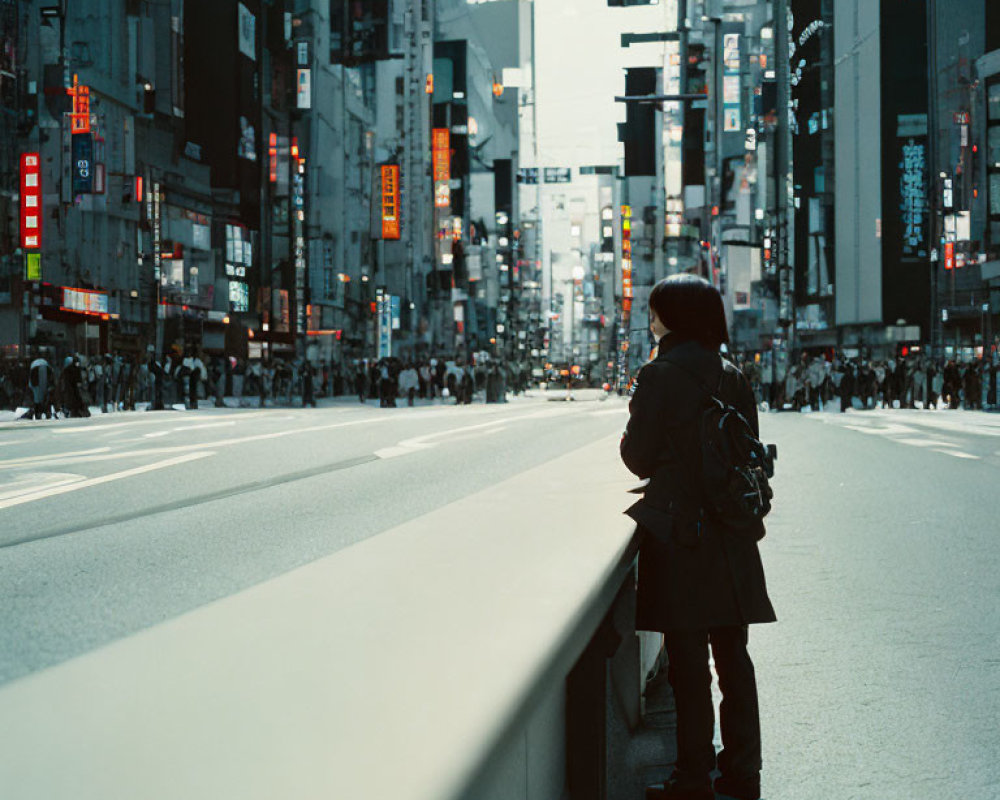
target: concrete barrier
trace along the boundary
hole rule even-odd
[[[628,757],[628,735],[639,725],[640,649],[630,618],[637,544],[633,526],[622,513],[632,481],[618,460],[616,439],[605,439],[285,575],[0,688],[0,795],[6,800],[76,800],[237,798],[475,800],[568,798],[568,784],[586,784],[572,797],[631,797],[636,784],[615,779],[615,769],[636,767]],[[604,765],[592,776],[586,771],[593,750]]]

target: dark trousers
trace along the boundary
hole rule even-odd
[[[747,649],[748,628],[743,625],[700,631],[671,632],[664,636],[669,661],[668,678],[674,692],[677,716],[678,775],[695,786],[706,784],[717,765],[722,775],[715,783],[716,791],[742,799],[755,800],[759,797],[762,760],[758,701],[754,668]],[[714,726],[714,710],[711,689],[712,678],[709,663],[709,645],[714,657],[723,699],[720,708],[720,723],[723,745],[717,761],[713,744]]]

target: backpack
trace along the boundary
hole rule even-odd
[[[746,418],[736,407],[721,396],[722,382],[726,373],[725,369],[715,390],[708,388],[694,372],[669,359],[669,362],[691,376],[706,393],[698,424],[701,450],[701,484],[707,513],[724,524],[737,528],[745,528],[761,522],[771,509],[773,493],[768,480],[774,473],[773,463],[777,456],[775,445],[763,445]]]

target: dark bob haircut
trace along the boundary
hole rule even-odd
[[[696,340],[705,347],[717,352],[723,343],[728,344],[729,338],[723,302],[720,293],[711,283],[699,276],[688,274],[676,274],[662,280],[654,286],[649,297],[650,312],[655,311],[660,320],[669,331],[677,332],[682,337]]]

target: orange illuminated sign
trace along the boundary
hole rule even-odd
[[[624,204],[621,208],[622,226],[622,251],[621,255],[622,275],[622,286],[623,308],[626,314],[631,310],[631,300],[634,296],[632,276],[631,216],[631,207]]]
[[[451,203],[450,192],[450,131],[446,128],[435,128],[432,132],[432,159],[435,201],[435,208],[449,208]]]
[[[277,134],[272,132],[269,136],[269,145],[268,149],[269,161],[269,180],[272,184],[277,182],[278,160]]]
[[[396,240],[400,239],[399,203],[400,199],[399,180],[400,169],[398,165],[381,165],[381,174],[382,238]]]
[[[93,316],[99,316],[106,319],[109,312],[108,293],[99,291],[75,288],[62,287],[62,303],[59,310]]]
[[[78,83],[78,76],[73,74],[73,85],[66,91],[72,98],[72,111],[70,115],[71,125],[71,133],[76,134],[91,133],[90,112],[89,87]]]

